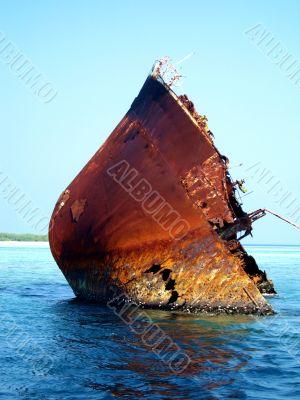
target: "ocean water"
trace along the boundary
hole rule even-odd
[[[147,319],[137,317],[140,330],[134,329],[108,307],[77,301],[54,261],[48,248],[18,247],[0,247],[0,397],[4,399],[193,399],[300,399],[300,247],[276,246],[248,246],[247,249],[274,282],[279,295],[268,299],[278,314],[274,317],[232,316],[209,316],[147,310]],[[165,335],[190,360],[185,369],[177,366],[167,358],[155,353],[142,335],[147,324],[157,328],[161,335]]]

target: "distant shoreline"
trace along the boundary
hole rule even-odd
[[[0,242],[33,242],[31,243],[40,242],[48,242],[48,236],[47,234],[43,235],[40,235],[28,233],[24,233],[20,234],[14,233],[0,232]]]
[[[0,247],[49,247],[48,234],[42,235],[27,233],[20,234],[14,233],[0,232]],[[253,243],[242,243],[243,246],[251,248],[252,247],[263,247],[270,246],[299,247],[300,244],[282,244],[278,243],[274,244],[266,243],[262,244],[262,243],[257,244]]]

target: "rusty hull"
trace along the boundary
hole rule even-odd
[[[192,103],[185,96],[177,97],[154,70],[145,83],[130,109],[106,141],[59,198],[52,215],[49,231],[49,241],[54,258],[77,296],[103,302],[118,294],[145,307],[197,311],[216,311],[269,314],[272,310],[258,288],[259,283],[272,285],[258,268],[254,259],[247,254],[237,239],[238,232],[251,233],[251,219],[241,208],[234,195],[236,188],[228,173],[228,159],[220,154],[213,143],[212,135],[207,127],[205,118],[197,114]]]

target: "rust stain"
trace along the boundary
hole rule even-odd
[[[78,222],[78,221],[80,217],[84,212],[87,201],[86,199],[79,199],[75,200],[70,208],[73,222]]]

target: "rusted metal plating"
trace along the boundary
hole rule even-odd
[[[238,236],[251,233],[253,221],[257,215],[245,214],[235,197],[236,183],[232,182],[228,170],[228,159],[219,153],[213,142],[213,135],[207,126],[207,120],[196,112],[194,106],[186,96],[177,97],[154,68],[128,112],[103,145],[77,176],[58,200],[51,219],[49,234],[50,245],[54,258],[77,296],[106,302],[115,295],[122,295],[145,307],[197,311],[218,311],[268,314],[273,312],[258,288],[263,292],[274,292],[272,284],[258,267],[254,259],[247,254],[238,240]]]

